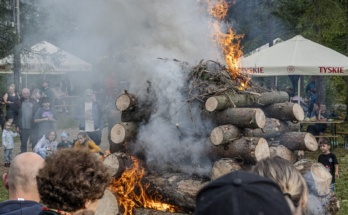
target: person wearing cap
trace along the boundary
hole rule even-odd
[[[50,108],[50,101],[47,97],[43,97],[45,98],[42,98],[42,107],[37,110],[34,117],[34,123],[37,123],[38,127],[37,134],[38,139],[40,139],[48,132],[52,130],[56,130],[55,128],[56,116],[55,112]],[[34,148],[35,146],[33,145],[32,147]]]
[[[98,102],[94,101],[94,94],[93,90],[89,89],[85,89],[84,96],[85,100],[79,104],[76,110],[76,117],[79,121],[80,122],[79,127],[80,132],[86,132],[89,137],[94,141],[96,145],[100,145],[101,141],[102,134],[102,130],[104,126],[104,124],[102,116],[101,108]]]
[[[69,138],[69,134],[65,131],[63,131],[60,136],[61,138],[61,142],[58,143],[57,149],[67,148],[71,148],[73,144],[72,143],[68,138]]]
[[[290,209],[280,188],[275,182],[267,178],[255,174],[240,170],[225,175],[211,182],[199,191],[196,197],[196,204],[195,215],[251,215],[255,214],[270,215],[278,214],[281,215],[290,215],[291,213]]]

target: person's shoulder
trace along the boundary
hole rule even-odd
[[[12,215],[19,214],[37,214],[41,212],[43,206],[39,203],[34,201],[28,200],[21,201],[15,200],[6,200],[8,201],[1,202],[0,205],[0,214],[14,214]]]

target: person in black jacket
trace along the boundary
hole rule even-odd
[[[2,177],[4,186],[9,192],[9,200],[0,203],[0,215],[21,215],[25,214],[36,215],[41,211],[42,207],[40,203],[40,199],[35,178],[40,168],[44,167],[44,160],[38,155],[34,153],[30,152],[26,152],[18,155],[14,158],[9,169],[9,173],[4,173]]]

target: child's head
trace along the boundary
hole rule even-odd
[[[63,131],[60,136],[61,136],[61,140],[64,142],[68,141],[69,134],[65,131]]]
[[[6,121],[4,126],[6,130],[10,130],[12,123],[7,121],[7,123]]]
[[[320,149],[323,154],[326,154],[330,152],[330,140],[327,138],[323,138],[319,141],[320,147]]]

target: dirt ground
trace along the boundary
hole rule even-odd
[[[60,133],[64,130],[68,132],[69,134],[69,140],[72,141],[76,138],[79,131],[78,127],[72,127],[74,128],[61,129],[57,130],[57,139],[59,143],[60,141]],[[100,147],[105,154],[105,151],[109,149],[109,144],[107,138],[108,133],[107,135],[108,130],[107,127],[103,129],[102,134],[102,141]],[[0,147],[0,176],[4,175],[2,174],[8,171],[8,167],[4,167],[3,154],[4,152],[3,147]],[[19,138],[15,138],[15,147],[13,153],[13,159],[20,151],[20,143]],[[28,145],[28,151],[32,151],[31,146],[32,145]],[[0,132],[1,134],[1,130]]]

